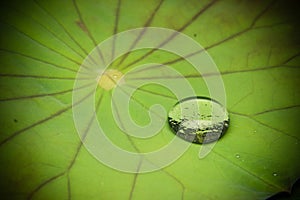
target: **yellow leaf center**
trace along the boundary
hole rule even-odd
[[[109,90],[113,89],[118,83],[118,82],[123,76],[123,74],[119,71],[114,69],[111,69],[107,70],[103,73],[102,74],[98,80],[98,83],[100,87],[108,91]]]

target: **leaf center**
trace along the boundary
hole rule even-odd
[[[98,82],[99,86],[108,91],[114,88],[118,83],[121,78],[122,80],[123,75],[120,71],[113,69],[109,69],[102,73],[102,74],[98,80]]]

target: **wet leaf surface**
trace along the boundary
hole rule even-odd
[[[300,175],[299,151],[300,152],[298,121],[300,100],[299,57],[299,10],[294,1],[240,1],[236,0],[216,1],[186,1],[180,0],[130,1],[126,0],[104,1],[93,0],[89,1],[78,0],[60,1],[13,1],[1,2],[1,38],[0,103],[1,115],[0,154],[1,196],[5,199],[238,199],[265,199],[279,192],[288,191]],[[193,38],[205,48],[214,60],[222,75],[227,95],[227,108],[230,116],[231,124],[226,134],[217,144],[211,153],[203,159],[198,159],[199,145],[192,145],[182,157],[169,166],[158,171],[145,174],[133,174],[116,171],[98,162],[82,145],[75,128],[72,116],[72,91],[77,71],[87,54],[99,43],[112,35],[130,29],[144,26],[163,27],[177,30]],[[110,133],[108,137],[122,148],[133,151],[148,152],[164,145],[174,136],[167,124],[156,137],[150,140],[128,139],[112,121],[113,117],[109,111],[111,103],[111,92],[98,88],[96,95],[97,118]],[[196,89],[197,95],[204,96],[208,94],[205,84],[184,59],[164,52],[152,50],[140,50],[120,57],[110,68],[120,70],[124,74],[140,64],[152,62],[165,63],[182,73]],[[146,124],[150,121],[146,112],[153,103],[161,103],[168,111],[177,101],[171,92],[156,85],[148,85],[137,90],[131,103],[131,111],[139,124]],[[150,75],[154,79],[175,79],[162,73]],[[83,86],[75,90],[85,90]],[[87,134],[90,129],[87,122]],[[88,122],[97,119],[92,117]]]

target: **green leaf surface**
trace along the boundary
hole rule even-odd
[[[294,1],[251,1],[229,0],[217,1],[155,0],[151,1],[123,0],[106,1],[102,0],[25,1],[12,0],[8,2],[1,2],[0,83],[1,94],[0,103],[1,114],[0,155],[0,191],[2,199],[265,199],[279,192],[290,192],[292,185],[300,176],[300,138],[298,124],[300,111],[299,66],[300,62],[299,23],[299,8]],[[177,30],[191,37],[205,48],[219,68],[226,89],[227,105],[230,117],[230,128],[205,158],[198,159],[200,145],[194,144],[174,163],[158,171],[142,174],[121,172],[110,168],[95,159],[85,148],[79,138],[73,121],[72,106],[72,93],[77,71],[84,59],[98,44],[114,34],[131,29],[145,26],[160,27]],[[174,136],[166,121],[164,128],[155,137],[145,140],[127,137],[115,123],[111,111],[112,92],[99,87],[96,92],[97,120],[101,122],[109,138],[119,147],[130,151],[143,152],[153,151],[166,145]],[[125,73],[142,64],[149,63],[165,63],[180,72],[194,87],[197,95],[208,96],[209,94],[204,81],[185,60],[167,52],[145,49],[136,51],[118,58],[110,67]],[[140,125],[147,125],[150,121],[147,111],[154,104],[160,104],[168,111],[177,101],[173,93],[166,88],[154,84],[141,87],[134,94],[130,102],[131,117]],[[157,73],[147,75],[153,79],[172,79],[157,68]],[[137,79],[143,80],[143,76],[137,75]],[[85,90],[84,86],[75,90]]]

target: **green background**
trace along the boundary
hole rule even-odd
[[[299,57],[299,8],[296,1],[253,1],[229,0],[217,1],[155,0],[149,1],[127,0],[105,1],[97,0],[12,1],[1,2],[0,85],[1,92],[0,105],[1,114],[0,155],[0,190],[2,199],[265,199],[279,192],[289,192],[293,184],[300,176],[299,111],[300,100]],[[144,174],[133,174],[116,171],[97,161],[83,146],[74,127],[72,115],[72,91],[76,73],[87,54],[98,44],[114,34],[130,29],[145,26],[162,27],[177,30],[193,38],[207,50],[220,70],[223,79],[227,97],[227,106],[231,120],[230,128],[208,156],[203,159],[198,159],[199,145],[193,144],[183,156],[169,166],[158,171]],[[123,134],[113,121],[110,111],[111,92],[98,88],[96,95],[97,118],[109,133],[109,138],[122,148],[140,152],[147,152],[163,146],[174,136],[167,124],[159,134],[150,140],[142,140],[130,138]],[[162,51],[140,50],[120,58],[111,67],[125,73],[139,64],[151,62],[167,63],[186,77],[195,88],[197,95],[209,95],[201,77],[196,76],[189,64],[171,54]],[[137,90],[131,102],[131,114],[139,124],[146,124],[150,122],[146,112],[153,103],[160,103],[168,110],[176,101],[172,92],[152,84]],[[297,198],[297,190],[290,198]],[[165,78],[163,74],[153,78]]]

